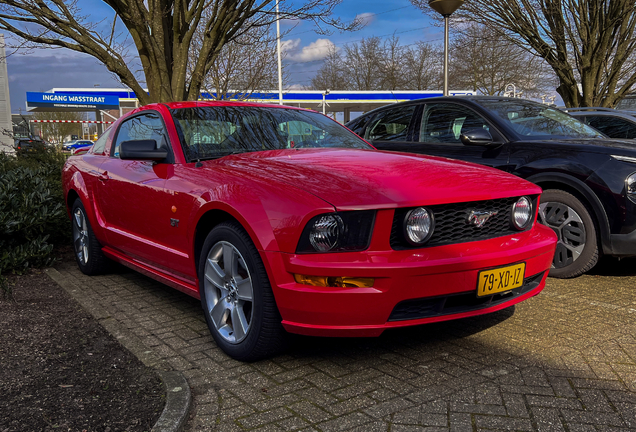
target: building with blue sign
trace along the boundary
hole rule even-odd
[[[283,104],[325,112],[345,122],[349,120],[352,112],[365,112],[388,104],[438,96],[442,96],[442,91],[389,91],[289,90],[283,92]],[[96,111],[97,120],[113,120],[138,106],[138,101],[134,93],[128,89],[116,89],[94,88],[87,89],[55,88],[43,93],[27,92],[27,111]],[[260,103],[279,103],[279,92],[263,91],[249,93],[241,92],[233,92],[225,95],[225,100],[241,100]],[[216,93],[201,92],[201,100],[216,100]],[[450,95],[474,95],[474,91],[451,91]]]

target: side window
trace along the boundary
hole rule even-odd
[[[614,138],[631,139],[636,138],[636,123],[632,123],[627,120],[621,118],[608,116],[587,116],[586,123],[591,126],[602,132],[610,137]]]
[[[112,156],[119,157],[119,149],[122,142],[133,140],[147,140],[152,139],[156,141],[158,147],[163,147],[167,146],[167,140],[164,126],[159,114],[152,112],[148,112],[133,117],[127,120],[122,123],[117,134]]]
[[[360,136],[363,136],[364,128],[371,117],[367,115],[363,115],[351,121],[347,126],[350,130]]]
[[[396,141],[403,140],[407,140],[408,128],[416,108],[414,104],[393,109],[389,109],[378,114],[376,116],[368,127],[365,134],[365,138],[369,140]]]
[[[489,130],[489,127],[485,120],[468,108],[459,105],[451,104],[433,104],[427,105],[422,116],[422,121],[420,127],[419,141],[425,143],[460,143],[460,135],[471,129],[480,128]]]
[[[114,128],[109,128],[98,138],[93,147],[92,153],[95,154],[103,154],[107,142],[111,132]]]

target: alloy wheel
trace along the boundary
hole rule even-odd
[[[251,327],[254,296],[252,281],[249,270],[244,258],[236,247],[227,241],[218,241],[210,250],[205,265],[204,282],[206,309],[216,330],[223,339],[232,344],[239,344],[247,335]]]
[[[79,262],[85,265],[88,263],[89,257],[89,241],[88,226],[85,215],[81,208],[77,207],[73,215],[73,234],[74,248]]]
[[[553,229],[558,238],[555,255],[552,265],[553,268],[562,268],[571,264],[579,258],[585,247],[586,237],[586,233],[585,226],[579,214],[572,208],[560,202],[545,202],[540,204],[538,213],[540,223]]]

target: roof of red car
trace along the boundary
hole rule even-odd
[[[214,106],[236,106],[257,107],[278,108],[282,108],[299,110],[312,111],[307,109],[284,105],[259,103],[250,102],[228,101],[185,101],[181,102],[169,102],[164,104],[172,109],[197,107]]]

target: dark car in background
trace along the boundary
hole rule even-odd
[[[584,108],[562,108],[563,111],[568,113],[584,123],[593,127],[611,138],[624,139],[636,139],[636,112],[632,111],[626,111],[609,108],[586,107]]]
[[[609,139],[596,130],[557,109],[535,102],[511,98],[479,96],[433,98],[391,105],[374,110],[347,123],[349,128],[372,143],[377,149],[441,156],[473,162],[497,168],[530,180],[544,189],[539,210],[539,221],[555,230],[559,240],[550,275],[556,277],[575,277],[591,269],[602,254],[617,256],[636,256],[636,145],[630,141]]]
[[[21,139],[16,139],[14,143],[14,147],[17,153],[29,153],[34,152],[45,149],[49,144],[44,141],[39,139],[23,138],[19,138]]]

